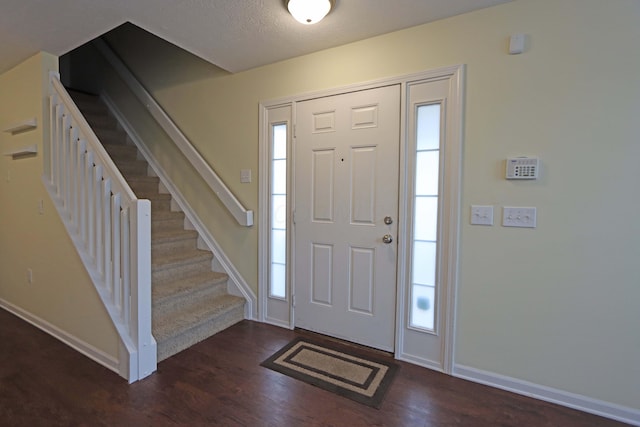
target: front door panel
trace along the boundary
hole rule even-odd
[[[396,85],[299,102],[296,106],[295,177],[295,270],[294,281],[296,326],[389,351],[394,350],[396,295],[397,231],[400,122],[400,87]]]

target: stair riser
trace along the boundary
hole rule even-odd
[[[113,158],[114,162],[118,168],[125,177],[134,176],[145,176],[147,172],[148,166],[146,162],[142,161],[133,161],[121,162],[121,159]]]
[[[162,281],[174,280],[202,272],[207,271],[211,271],[211,259],[209,259],[190,263],[168,267],[164,267],[159,270],[152,268],[152,282],[161,280]]]
[[[159,301],[153,301],[153,314],[154,318],[157,318],[168,315],[184,309],[188,309],[189,305],[202,299],[209,297],[215,297],[220,296],[226,293],[226,283],[219,283],[219,284],[208,286],[203,286],[202,288],[193,290],[192,291]]]
[[[152,220],[151,229],[152,233],[155,231],[167,230],[184,229],[184,219],[172,219],[154,220],[152,214]],[[152,202],[152,209],[153,207],[155,202]]]
[[[127,140],[126,133],[120,130],[115,129],[95,128],[94,131],[98,137],[100,141],[104,144],[125,144]]]
[[[85,118],[92,128],[117,128],[117,121],[110,116],[106,114],[86,113],[88,114],[84,114]]]
[[[151,203],[152,217],[153,219],[153,212],[166,211],[172,210],[171,209],[171,200],[152,200]],[[184,220],[182,220],[182,224],[184,224]]]
[[[119,144],[107,144],[103,146],[115,162],[120,161],[134,161],[138,160],[137,155],[137,149],[135,146]]]
[[[201,341],[243,320],[244,316],[244,307],[239,307],[225,313],[221,316],[194,327],[182,334],[157,343],[158,361],[161,361]]]
[[[135,193],[146,194],[150,194],[158,191],[158,182],[149,181],[145,182],[138,181],[132,180],[128,180],[130,186]]]
[[[191,237],[164,243],[153,243],[153,235],[152,237],[152,256],[159,256],[173,254],[186,251],[187,250],[192,250],[196,249],[197,243],[197,238]]]

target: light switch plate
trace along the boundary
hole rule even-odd
[[[249,169],[243,169],[241,170],[240,179],[241,183],[250,183],[251,181],[251,170]]]
[[[535,228],[537,221],[537,211],[535,207],[503,207],[503,220],[502,225],[506,227],[512,227]]]
[[[472,225],[486,225],[493,226],[493,206],[489,206],[471,205],[471,217],[470,221]]]

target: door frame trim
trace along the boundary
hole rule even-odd
[[[268,146],[269,140],[269,109],[291,106],[291,123],[295,123],[295,106],[297,102],[357,91],[399,84],[401,89],[400,128],[400,186],[398,196],[401,222],[398,231],[398,237],[405,240],[408,233],[406,226],[408,215],[412,215],[404,207],[409,196],[407,190],[407,158],[408,92],[411,85],[436,80],[447,79],[451,81],[445,132],[445,163],[447,180],[443,194],[447,198],[443,218],[443,254],[441,278],[446,283],[442,306],[446,313],[441,330],[444,335],[444,344],[442,350],[442,366],[437,366],[404,350],[404,340],[407,314],[407,256],[406,245],[398,245],[395,351],[397,359],[451,374],[454,368],[456,320],[456,301],[458,282],[458,258],[460,231],[460,214],[465,66],[461,64],[428,71],[398,76],[284,97],[259,103],[259,213],[258,284],[259,296],[258,321],[294,329],[294,298],[287,299],[290,306],[288,319],[275,318],[268,313],[269,247],[269,183],[270,163]],[[294,277],[292,255],[287,260],[289,277]],[[291,188],[291,206],[295,206],[295,188]],[[288,294],[292,296],[293,284],[289,283]],[[294,240],[291,236],[287,242],[290,248]],[[289,180],[294,175],[290,169]],[[292,231],[294,224],[287,224]],[[293,151],[291,159],[296,159]]]

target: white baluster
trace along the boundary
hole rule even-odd
[[[69,215],[77,233],[79,224],[78,217],[78,161],[77,163],[78,155],[78,142],[79,140],[77,127],[72,126],[70,133],[70,146],[68,174],[69,180]]]
[[[89,252],[90,256],[95,260],[95,201],[95,195],[93,183],[94,163],[94,153],[88,150],[85,160],[85,170],[87,181],[86,185],[87,197],[86,201],[87,213],[86,217],[87,219],[87,227],[86,234],[87,232],[86,248]]]
[[[103,203],[102,182],[102,166],[96,165],[94,168],[94,175],[93,179],[94,189],[94,199],[95,207],[94,205],[95,246],[94,250],[96,266],[99,274],[104,278],[104,255],[103,228],[104,224],[102,216],[103,214],[102,207]]]
[[[122,320],[125,325],[130,325],[131,317],[131,302],[130,298],[131,272],[130,266],[131,258],[131,241],[132,237],[130,233],[130,208],[122,209],[121,216],[121,228],[122,256],[121,260],[122,274]]]
[[[63,117],[62,148],[61,153],[61,160],[60,164],[61,168],[61,175],[60,179],[61,185],[60,193],[67,216],[69,211],[68,196],[68,187],[69,183],[68,178],[68,170],[69,150],[70,126],[70,117],[66,113]]]
[[[122,310],[121,299],[122,290],[121,287],[121,268],[120,264],[121,260],[121,226],[120,222],[121,210],[121,198],[120,194],[114,194],[111,199],[112,236],[112,277],[113,285],[112,300],[115,306]]]
[[[57,198],[61,196],[61,182],[62,174],[61,170],[62,152],[62,141],[64,132],[63,129],[64,122],[63,113],[63,105],[57,105],[56,108],[57,123],[56,130],[56,134],[54,142],[55,144],[54,149],[55,169],[53,174]]]
[[[87,189],[86,191],[87,186],[86,182],[87,178],[86,171],[86,141],[82,139],[78,141],[78,155],[77,160],[78,170],[78,174],[77,178],[78,182],[78,210],[77,214],[79,219],[78,230],[81,239],[86,245],[87,236],[87,232],[86,228],[87,224]]]
[[[102,209],[103,231],[103,254],[104,282],[111,293],[113,292],[112,273],[112,236],[111,195],[111,178],[105,178],[102,182],[102,196],[103,204]]]

